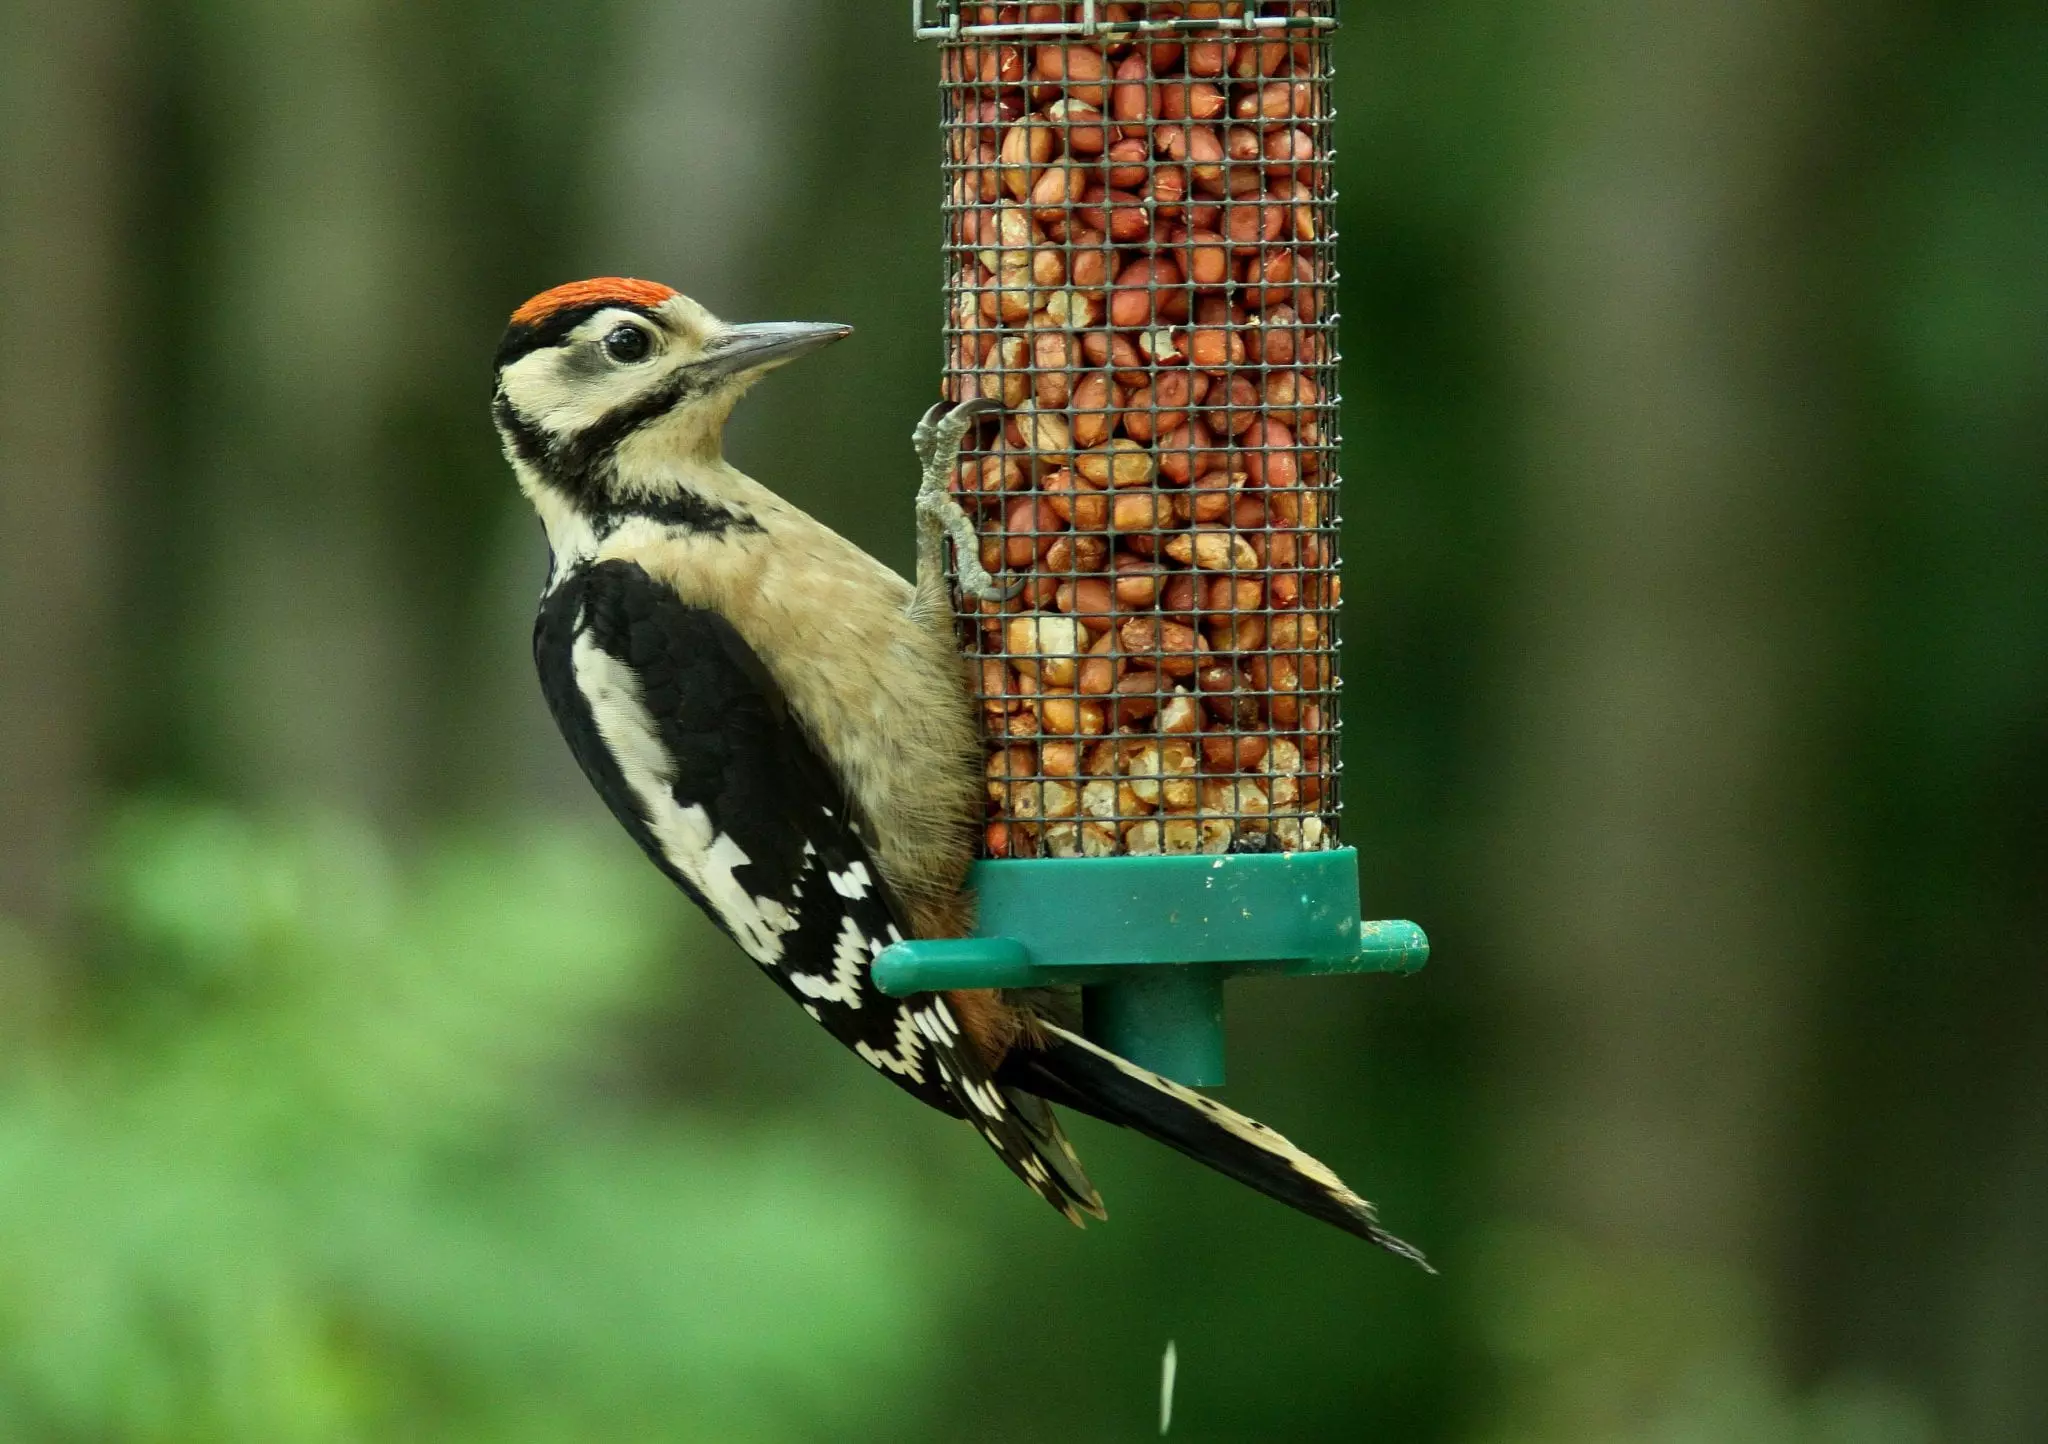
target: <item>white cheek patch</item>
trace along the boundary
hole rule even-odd
[[[521,358],[502,373],[503,390],[518,414],[552,436],[570,437],[599,423],[610,413],[634,400],[647,386],[649,376],[624,370],[604,375],[572,375],[565,366],[560,352],[550,347]]]
[[[563,438],[589,429],[624,407],[658,390],[678,368],[697,356],[686,344],[679,348],[673,340],[648,362],[590,367],[580,363],[592,353],[584,349],[620,324],[646,325],[645,319],[629,308],[609,308],[586,319],[559,344],[534,350],[505,368],[500,377],[505,394],[519,414],[552,435]]]
[[[780,963],[784,950],[782,936],[798,924],[780,901],[751,894],[736,878],[735,870],[751,860],[730,836],[716,831],[702,805],[682,805],[673,795],[674,767],[642,698],[637,676],[585,633],[578,633],[572,652],[574,676],[603,740],[665,858],[697,890],[751,958],[766,966]]]

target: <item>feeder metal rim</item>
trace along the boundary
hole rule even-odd
[[[1246,33],[1299,31],[1328,32],[1338,28],[1336,16],[1259,16],[1246,14],[1232,18],[1147,20],[1111,25],[1097,17],[1097,0],[1083,0],[1083,17],[1080,21],[963,25],[960,16],[960,0],[939,0],[938,13],[947,18],[941,23],[927,22],[928,0],[910,0],[915,39],[950,41],[965,37],[995,39],[1063,39],[1231,31]]]

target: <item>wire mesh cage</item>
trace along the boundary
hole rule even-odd
[[[921,33],[941,40],[945,396],[990,398],[1004,407],[962,459],[954,488],[978,527],[982,565],[1015,591],[1005,602],[955,597],[988,743],[987,858],[1055,858],[1313,851],[1335,847],[1338,797],[1337,366],[1329,45],[1335,2],[940,5],[920,8]]]
[[[1080,986],[1088,1035],[1122,1056],[1191,1085],[1223,1082],[1223,984],[1232,975],[1412,972],[1428,958],[1427,937],[1410,921],[1361,921],[1356,853],[1339,845],[1337,330],[1330,44],[1336,0],[995,5],[913,0],[916,33],[941,45],[945,398],[994,402],[952,479],[1000,601],[953,593],[986,738],[987,822],[974,877],[978,936],[893,943],[873,965],[883,991]]]

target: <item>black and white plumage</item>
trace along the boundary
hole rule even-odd
[[[545,596],[534,646],[545,695],[584,773],[643,851],[812,1017],[863,1060],[927,1104],[972,1121],[1024,1180],[1065,1208],[1098,1211],[1100,1206],[1042,1106],[1018,1111],[990,1078],[945,997],[897,1000],[873,987],[868,968],[882,948],[907,936],[905,915],[873,863],[865,831],[844,790],[807,741],[773,678],[731,624],[714,611],[687,606],[632,561],[610,560],[574,568]]]
[[[815,1020],[872,1067],[927,1104],[969,1121],[1026,1184],[1075,1222],[1104,1210],[1048,1103],[1063,1103],[1145,1133],[1298,1208],[1417,1260],[1329,1170],[1261,1125],[1068,1033],[1019,998],[979,990],[893,999],[874,987],[868,969],[883,947],[903,937],[960,935],[972,926],[972,900],[963,889],[980,810],[979,743],[952,626],[941,555],[945,536],[973,537],[945,488],[972,408],[920,426],[919,577],[915,587],[723,460],[722,427],[739,395],[765,371],[845,334],[846,328],[802,325],[730,326],[664,286],[607,277],[547,291],[516,311],[499,354],[494,413],[511,465],[546,526],[553,557],[533,640],[544,696],[586,777],[643,851]],[[966,586],[990,586],[964,546],[959,559]]]

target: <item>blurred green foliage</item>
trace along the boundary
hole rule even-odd
[[[592,1067],[659,955],[666,890],[560,827],[451,838],[397,859],[364,827],[333,818],[261,822],[216,808],[162,803],[131,809],[117,824],[103,874],[111,975],[92,1017],[46,1048],[10,1060],[0,1092],[0,1438],[194,1441],[688,1439],[770,1440],[884,1432],[918,1380],[918,1352],[935,1345],[960,1239],[880,1158],[833,1163],[815,1124],[775,1116],[743,1129],[678,1110],[655,1116],[610,1102]]]

